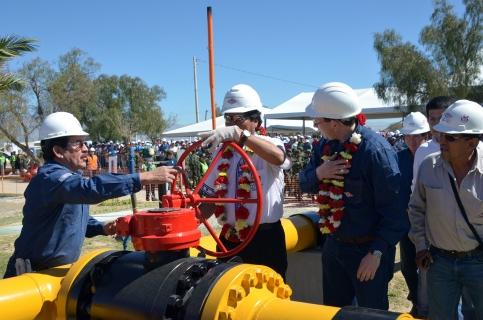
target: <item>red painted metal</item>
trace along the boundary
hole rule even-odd
[[[230,142],[225,142],[213,160],[206,173],[193,191],[189,189],[183,165],[184,161],[188,154],[200,147],[202,142],[200,141],[190,146],[182,155],[177,164],[182,170],[177,174],[181,175],[181,181],[185,188],[186,194],[178,191],[176,185],[177,175],[171,186],[172,193],[162,197],[163,208],[141,211],[129,216],[121,217],[116,220],[117,234],[123,236],[131,236],[135,249],[151,252],[186,249],[190,247],[196,247],[212,256],[219,257],[226,257],[235,255],[245,248],[255,235],[261,220],[261,211],[263,207],[263,196],[260,179],[256,170],[248,155],[237,144]],[[199,195],[199,191],[209,175],[217,166],[223,152],[227,147],[232,147],[234,151],[239,153],[248,165],[252,173],[255,182],[257,194],[256,198],[247,199],[227,198],[204,198]],[[254,223],[246,239],[233,249],[227,250],[220,240],[214,229],[201,213],[198,207],[202,203],[256,203],[256,215]],[[203,223],[222,251],[212,251],[198,245],[201,233],[198,229],[199,223]]]

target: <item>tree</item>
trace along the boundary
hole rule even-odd
[[[59,58],[58,71],[48,89],[54,107],[56,111],[65,111],[74,114],[84,126],[90,127],[93,115],[97,115],[96,107],[96,90],[94,86],[94,81],[96,74],[100,67],[91,57],[88,57],[86,53],[79,49],[73,49]]]
[[[97,120],[93,122],[93,126],[89,128],[99,140],[103,139],[116,140],[121,139],[126,142],[131,141],[132,137],[137,134],[145,134],[153,140],[157,137],[170,125],[174,122],[173,118],[165,118],[159,103],[165,96],[164,90],[158,86],[149,87],[142,79],[125,75],[121,77],[102,75],[94,82],[97,89],[97,103],[98,113],[96,113]],[[99,113],[103,115],[98,117]]]
[[[34,60],[24,64],[22,68],[18,72],[26,82],[26,88],[29,98],[34,104],[35,116],[40,124],[47,115],[55,111],[52,104],[48,90],[50,85],[54,78],[55,72],[49,63],[39,58],[35,58]]]
[[[29,38],[25,38],[14,36],[8,36],[4,37],[0,37],[0,91],[15,89],[16,90],[20,89],[23,84],[22,79],[16,75],[11,73],[5,72],[6,63],[10,60],[25,53],[30,52],[35,50],[35,40]]]
[[[407,106],[409,111],[424,103],[434,96],[441,95],[452,95],[459,98],[466,98],[471,92],[472,86],[477,85],[478,74],[483,60],[481,19],[483,6],[481,0],[465,0],[466,11],[463,18],[459,18],[454,14],[451,6],[444,0],[436,0],[434,12],[431,17],[431,24],[422,29],[420,36],[420,42],[424,52],[409,42],[403,42],[401,37],[393,30],[387,30],[382,33],[375,33],[374,46],[381,64],[380,79],[374,86],[379,97],[385,101],[395,103],[399,106]]]
[[[12,142],[22,149],[27,155],[36,161],[39,161],[28,147],[29,136],[32,131],[32,118],[29,112],[27,102],[24,97],[22,92],[25,82],[19,75],[12,73],[6,72],[6,63],[10,60],[25,53],[35,50],[35,40],[28,38],[23,38],[15,36],[9,36],[5,37],[0,37],[0,132]],[[23,144],[16,138],[23,134]]]

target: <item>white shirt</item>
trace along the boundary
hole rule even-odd
[[[280,167],[269,163],[252,152],[250,157],[253,164],[257,170],[262,184],[263,204],[261,223],[272,223],[276,222],[283,216],[284,188],[284,177],[283,170],[288,170],[291,166],[291,160],[287,157],[285,161]],[[228,180],[227,193],[225,198],[236,198],[236,191],[238,187],[238,182],[242,173],[240,167],[244,162],[240,155],[236,152],[233,152],[233,156],[230,160],[230,166],[227,172]],[[214,182],[218,175],[219,171],[214,169],[206,181],[202,188],[202,193],[210,195],[210,197],[215,194]],[[234,226],[235,220],[235,204],[226,204],[225,207],[227,218],[227,223]],[[249,210],[250,214],[247,220],[248,225],[252,225],[255,218],[256,204],[249,203],[243,205]],[[257,136],[273,143],[284,150],[283,143],[280,139],[263,136]],[[251,198],[256,198],[256,187],[255,182],[251,182]]]
[[[414,187],[416,183],[416,179],[418,175],[419,168],[423,160],[431,154],[435,153],[440,152],[440,146],[438,142],[437,143],[435,139],[432,139],[420,145],[416,151],[414,156],[413,169],[413,178],[412,183],[411,190],[414,190]]]

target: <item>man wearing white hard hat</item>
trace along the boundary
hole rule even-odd
[[[483,152],[483,107],[477,103],[466,100],[458,100],[444,111],[440,121],[434,128],[439,134],[440,152],[428,156],[421,164],[409,205],[409,214],[411,222],[411,229],[409,235],[416,248],[416,262],[421,269],[428,269],[429,319],[457,319],[457,308],[462,292],[466,290],[474,305],[475,319],[483,319]]]
[[[84,238],[99,235],[111,235],[115,233],[115,221],[104,224],[89,215],[89,204],[99,203],[107,199],[123,196],[141,190],[141,186],[150,183],[172,182],[176,169],[165,167],[159,168],[155,171],[138,174],[116,175],[111,174],[99,175],[89,178],[83,178],[79,171],[85,169],[88,150],[85,141],[88,133],[83,130],[80,123],[72,114],[64,112],[55,112],[46,117],[39,130],[42,151],[45,164],[38,169],[38,173],[30,182],[25,192],[25,204],[23,210],[22,230],[15,243],[15,250],[8,263],[5,277],[10,277],[27,272],[41,270],[75,262],[79,257]]]
[[[341,307],[352,304],[355,297],[359,306],[388,310],[388,284],[392,276],[395,256],[395,245],[407,232],[409,225],[407,216],[399,206],[400,173],[397,164],[395,151],[382,137],[359,123],[362,108],[354,90],[344,83],[333,82],[324,85],[315,92],[311,103],[306,110],[306,114],[314,119],[314,124],[320,131],[323,137],[314,150],[310,162],[300,174],[300,186],[303,192],[318,194],[317,201],[319,205],[319,229],[327,237],[322,251],[323,293],[324,304]]]
[[[259,174],[264,195],[261,224],[251,243],[238,255],[247,263],[261,264],[269,266],[285,278],[285,274],[287,266],[287,257],[285,245],[285,236],[280,220],[283,214],[283,200],[284,180],[283,169],[289,169],[291,164],[290,159],[286,156],[283,143],[280,139],[272,138],[264,135],[262,125],[262,113],[264,109],[258,93],[250,86],[243,84],[238,84],[231,88],[225,95],[222,109],[225,119],[226,127],[217,129],[202,135],[204,139],[203,145],[214,149],[223,141],[233,141],[244,147],[251,159]],[[223,157],[222,163],[229,168],[213,170],[202,189],[205,194],[221,197],[235,198],[237,194],[243,193],[248,197],[255,197],[255,192],[253,178],[246,170],[244,161],[238,153],[231,154],[227,152]],[[220,239],[229,250],[243,241],[250,229],[255,217],[255,204],[238,205],[232,204],[216,206],[214,213],[222,227]],[[220,175],[226,176],[227,181],[223,182],[220,188]]]
[[[405,117],[401,131],[404,137],[404,141],[407,147],[397,152],[397,157],[399,169],[401,173],[400,206],[406,213],[411,193],[411,188],[413,177],[413,169],[414,155],[419,146],[427,140],[429,135],[430,129],[429,124],[425,116],[420,112],[412,112]],[[409,290],[408,300],[412,302],[413,305],[410,313],[414,316],[425,317],[427,313],[427,307],[418,304],[418,294],[420,290],[418,290],[418,269],[415,260],[416,253],[414,245],[406,234],[400,241],[401,271],[404,277]],[[426,285],[419,289],[426,289]]]

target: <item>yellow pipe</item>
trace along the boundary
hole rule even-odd
[[[287,252],[296,252],[313,247],[315,247],[317,239],[317,230],[311,219],[301,214],[297,214],[289,217],[280,219],[284,230],[285,236],[286,248]],[[200,238],[200,244],[201,246],[210,250],[215,251],[216,247],[216,243],[210,235]],[[190,256],[194,257],[198,256],[199,252],[196,248],[190,248]],[[207,258],[214,258],[210,256],[207,256]]]
[[[281,276],[271,269],[260,265],[240,264],[230,269],[219,278],[210,292],[202,311],[201,320],[217,319],[222,320],[233,320],[237,319],[250,320],[293,320],[297,319],[312,320],[325,320],[333,319],[342,309],[335,307],[290,301],[292,292],[289,286],[285,284]],[[367,312],[361,312],[361,319],[371,319],[374,315]],[[396,319],[413,319],[409,314],[400,314]]]
[[[54,303],[57,297],[64,276],[69,270],[70,265],[50,269],[36,273],[27,273],[20,276],[5,279],[1,280],[0,291],[0,307],[2,319],[8,319],[12,320],[19,319],[33,319],[37,317],[40,319],[55,319],[55,308]],[[53,310],[54,314],[50,315]]]

